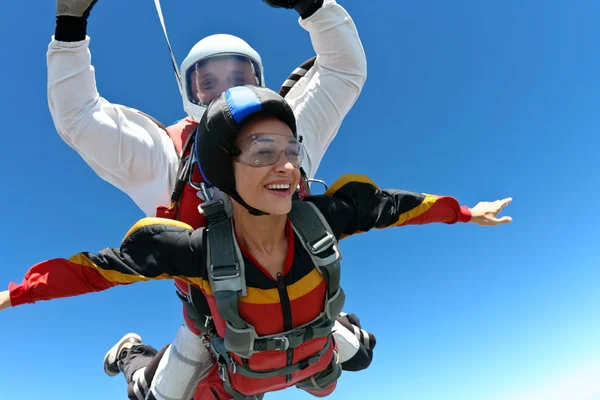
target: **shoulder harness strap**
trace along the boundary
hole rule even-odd
[[[334,320],[342,310],[345,299],[345,295],[340,285],[341,270],[340,266],[341,256],[337,240],[331,228],[320,211],[316,207],[312,202],[294,201],[291,211],[289,215],[294,231],[302,240],[303,247],[307,250],[319,272],[323,275],[327,283],[328,290],[328,294],[325,306],[325,313],[330,320]]]

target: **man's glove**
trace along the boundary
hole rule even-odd
[[[309,17],[315,13],[323,4],[323,0],[263,0],[266,4],[272,7],[279,8],[295,9],[300,15],[304,19]]]
[[[86,37],[87,19],[93,6],[98,0],[56,0],[56,12],[57,22],[55,32],[55,37],[56,41],[71,42],[83,41]]]
[[[97,0],[56,0],[56,16],[59,17],[63,16],[74,17],[79,17],[87,19],[93,6],[94,6]]]

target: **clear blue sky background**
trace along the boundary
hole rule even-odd
[[[537,399],[600,400],[599,237],[600,212],[595,199],[599,198],[600,67],[597,1],[414,2],[386,0],[340,0],[356,21],[368,58],[369,76],[363,92],[322,163],[318,176],[330,182],[344,173],[366,173],[381,186],[456,196],[465,205],[510,196],[515,198],[504,214],[513,215],[514,224],[491,229],[470,225],[409,227],[379,231],[343,240],[344,286],[348,297],[346,311],[356,313],[378,339],[375,359],[368,371],[344,374],[333,399],[378,398],[428,400]],[[47,107],[45,54],[54,26],[54,1],[13,1],[3,4],[0,31],[3,41],[0,68],[0,116],[4,141],[0,149],[2,180],[0,246],[0,282],[20,281],[30,265],[46,259],[118,245],[125,232],[142,214],[126,196],[99,179],[57,135]],[[181,321],[179,302],[169,281],[117,288],[107,292],[10,309],[0,314],[0,399],[125,399],[125,380],[105,377],[102,370],[103,354],[126,332],[133,331],[158,348],[171,341]],[[162,33],[151,1],[99,1],[90,18],[91,47],[100,93],[111,101],[135,107],[168,124],[184,116]],[[202,1],[183,0],[162,5],[179,62],[196,41],[209,34],[226,32],[242,36],[263,55],[268,85],[276,90],[294,67],[313,54],[308,34],[297,25],[295,13],[270,9],[258,0]],[[309,399],[308,394],[293,389],[269,395],[269,399]]]

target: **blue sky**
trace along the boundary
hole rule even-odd
[[[505,212],[514,218],[513,224],[492,229],[471,225],[408,227],[377,231],[343,240],[343,282],[347,295],[346,311],[359,315],[365,328],[374,332],[378,340],[373,366],[361,373],[345,373],[332,399],[369,398],[471,400],[593,400],[600,399],[600,309],[598,237],[599,211],[593,200],[599,196],[600,92],[597,18],[600,4],[592,0],[575,1],[417,2],[339,0],[356,22],[367,55],[369,74],[365,88],[320,167],[317,176],[331,182],[344,173],[365,173],[381,186],[455,196],[464,205],[510,196],[515,199]],[[4,5],[0,34],[4,38],[0,68],[0,112],[5,144],[0,147],[3,187],[0,200],[5,226],[0,231],[0,282],[20,281],[28,268],[37,261],[118,245],[125,232],[142,214],[126,196],[99,179],[57,135],[47,107],[45,54],[54,26],[54,2],[17,2]],[[133,331],[158,348],[171,341],[181,321],[179,301],[170,282],[154,282],[113,289],[107,292],[10,309],[0,314],[0,399],[125,399],[125,380],[104,376],[101,361],[108,348],[126,332]],[[90,18],[91,51],[100,93],[111,101],[143,110],[167,124],[182,117],[183,111],[158,19],[151,1],[99,1]],[[183,0],[162,4],[174,49],[179,62],[196,41],[214,32],[240,35],[262,54],[268,86],[277,89],[291,70],[313,54],[308,34],[297,25],[295,13],[270,9],[258,0],[221,2]],[[307,394],[294,389],[269,395],[269,399],[309,399]]]

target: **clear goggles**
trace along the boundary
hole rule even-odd
[[[262,85],[260,67],[256,61],[246,56],[233,54],[220,55],[213,56],[201,59],[190,67],[185,72],[187,83],[187,94],[188,100],[194,104],[202,106],[206,106],[215,98],[230,88],[237,86],[242,86],[247,84],[260,86]]]
[[[283,151],[288,161],[296,168],[299,168],[305,156],[305,150],[303,145],[293,136],[283,134],[261,133],[257,133],[244,138],[236,143],[237,147],[238,153],[235,157],[236,161],[242,164],[257,167],[269,166],[276,164],[279,160]]]

